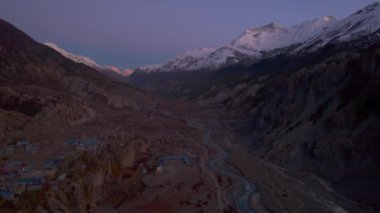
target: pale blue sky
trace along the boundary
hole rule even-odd
[[[110,64],[124,68],[156,63],[167,60],[189,49],[200,47],[213,47],[228,43],[250,27],[263,25],[273,21],[286,27],[303,21],[328,15],[333,15],[339,19],[343,18],[364,6],[375,1],[371,0],[0,0],[0,18],[7,20],[26,32],[38,41],[43,42],[50,41],[73,53],[89,56],[101,64]]]

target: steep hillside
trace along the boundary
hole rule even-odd
[[[380,88],[380,67],[378,63],[380,59],[380,45],[376,44],[360,50],[349,46],[355,43],[347,43],[342,46],[331,46],[306,57],[292,58],[285,56],[265,61],[250,68],[249,73],[227,84],[216,86],[203,95],[201,102],[206,103],[221,103],[226,105],[230,112],[230,116],[238,120],[233,126],[238,136],[245,136],[249,138],[251,150],[258,156],[276,163],[292,170],[313,172],[335,183],[335,188],[359,201],[376,205],[379,194],[372,190],[379,189],[380,165],[380,148],[377,140],[380,136],[380,97],[377,93]],[[276,61],[280,65],[275,67]]]
[[[126,84],[115,82],[106,76],[87,66],[82,64],[73,62],[46,46],[36,42],[27,35],[5,21],[0,20],[0,108],[2,120],[7,120],[6,125],[1,125],[0,130],[0,138],[4,139],[13,128],[34,128],[30,124],[36,122],[36,124],[42,122],[46,124],[51,122],[66,123],[73,123],[83,120],[87,117],[91,117],[96,108],[131,109],[137,110],[142,106],[149,104],[150,97],[144,92],[133,88]]]
[[[346,41],[355,40],[372,33],[376,31],[380,28],[380,2],[375,2],[357,11],[351,15],[346,18],[332,24],[314,37],[303,44],[294,51],[295,53],[310,52],[316,51],[320,48],[332,43],[342,42]]]
[[[332,182],[336,190],[360,203],[379,209],[380,147],[378,141],[380,130],[380,97],[378,93],[380,89],[380,46],[379,3],[373,3],[341,21],[334,21],[316,32],[302,44],[266,52],[264,57],[259,60],[246,59],[238,63],[214,72],[201,72],[206,70],[194,72],[173,72],[137,73],[130,78],[131,82],[157,94],[173,98],[192,99],[201,104],[224,106],[228,109],[229,114],[227,119],[237,138],[242,137],[247,139],[251,152],[256,156],[275,163],[293,171],[311,172]],[[286,35],[286,31],[275,25],[269,25],[262,28],[257,35],[254,28],[242,37],[256,37],[255,42],[244,42],[238,39],[236,44],[242,44],[260,49],[272,48],[273,37],[266,43],[264,42],[269,34],[276,38]],[[284,41],[285,36],[278,41]]]

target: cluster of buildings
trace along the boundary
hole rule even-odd
[[[55,159],[47,161],[44,165],[37,169],[31,162],[27,161],[19,161],[12,159],[13,155],[9,155],[12,154],[17,155],[17,152],[25,152],[31,154],[37,153],[39,150],[39,146],[32,144],[27,141],[20,141],[16,143],[11,145],[6,146],[5,152],[2,152],[3,156],[8,156],[9,160],[5,159],[5,162],[0,163],[0,198],[7,200],[12,200],[16,198],[20,195],[26,192],[41,190],[47,185],[47,180],[52,180],[56,178],[59,164],[64,159]]]
[[[31,167],[30,163],[26,162],[22,162],[13,161],[3,164],[0,165],[0,181],[5,181],[9,179],[11,179],[26,172],[30,171]]]
[[[70,139],[65,141],[65,145],[69,146],[73,146],[78,151],[83,151],[96,153],[100,152],[101,145],[103,145],[103,143],[101,143],[101,141],[95,138],[83,138],[79,139]]]
[[[49,186],[53,187],[65,179],[67,175],[64,173],[58,174],[57,166],[60,161],[58,160],[53,160],[46,162],[42,169],[32,169],[30,164],[25,162],[19,162],[17,163],[13,162],[6,164],[0,165],[0,195],[3,199],[12,200],[16,197],[26,192],[36,191],[44,189],[44,187]]]
[[[35,165],[28,161],[16,161],[17,155],[22,154],[21,156],[26,156],[23,154],[36,154],[40,149],[40,147],[25,140],[22,140],[7,146],[5,149],[0,149],[0,157],[3,157],[3,163],[0,162],[0,198],[7,200],[14,200],[19,198],[17,197],[24,193],[34,191],[43,190],[49,187],[53,189],[58,189],[58,185],[66,179],[68,170],[64,168],[63,163],[67,157],[59,157],[51,159],[40,165]],[[83,138],[79,139],[70,139],[65,141],[64,145],[70,149],[73,149],[79,152],[86,152],[99,153],[103,147],[101,141],[95,138]]]
[[[0,156],[3,156],[16,154],[20,153],[35,154],[40,150],[40,146],[37,144],[30,143],[30,142],[26,140],[22,140],[12,144],[10,144],[4,148],[0,150]]]
[[[31,164],[27,162],[15,162],[13,161],[8,163],[0,165],[0,197],[11,200],[15,196],[20,195],[26,191],[32,191],[41,190],[46,180],[46,175],[42,172],[37,172],[31,169]]]

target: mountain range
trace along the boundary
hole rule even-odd
[[[39,191],[27,191],[13,200],[0,200],[0,212],[37,209],[41,212],[104,212],[111,211],[151,212],[159,208],[175,212],[239,212],[380,212],[380,206],[380,88],[380,3],[375,2],[341,20],[328,16],[285,28],[273,23],[247,30],[229,44],[216,48],[201,48],[188,51],[167,63],[142,67],[129,75],[111,66],[102,66],[89,58],[72,54],[51,43],[41,44],[6,21],[0,20],[0,117],[1,175],[5,174],[5,187],[23,181],[17,172],[12,177],[5,166],[22,159],[38,163],[42,168],[33,167],[39,177],[45,162],[56,158],[62,161]],[[38,153],[30,154],[15,145],[26,138],[42,147]],[[87,138],[101,139],[96,150],[83,150],[81,144],[76,147],[74,137],[82,142]],[[20,152],[15,156],[7,147]],[[1,189],[2,196],[11,192]],[[96,140],[91,140],[91,148]],[[181,159],[175,163],[168,162]]]
[[[203,105],[224,107],[228,109],[228,116],[235,118],[229,124],[239,138],[247,138],[250,151],[259,158],[268,160],[291,170],[311,172],[330,181],[334,189],[358,202],[366,202],[378,209],[378,196],[374,191],[380,191],[378,182],[380,175],[379,164],[380,148],[377,142],[380,131],[380,97],[377,93],[380,89],[379,61],[380,39],[380,3],[376,2],[369,5],[340,20],[327,16],[288,28],[284,28],[272,23],[261,27],[249,29],[228,45],[215,49],[200,49],[186,53],[164,64],[138,68],[129,78],[127,82],[160,96],[173,99],[190,100]]]
[[[338,20],[332,16],[328,16],[313,20],[308,21],[286,28],[273,23],[268,24],[264,26],[251,28],[247,30],[241,35],[229,44],[215,49],[205,48],[200,48],[186,53],[164,63],[160,64],[144,66],[136,69],[137,72],[165,72],[188,71],[199,71],[204,70],[209,71],[213,71],[244,62],[248,61],[250,63],[283,53],[284,47],[288,52],[291,48],[290,54],[299,54],[306,51],[308,52],[315,51],[331,43],[353,40],[361,36],[375,32],[380,26],[380,10],[379,3],[375,2],[344,19]]]

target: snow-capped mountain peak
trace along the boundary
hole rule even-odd
[[[341,42],[353,40],[357,39],[375,32],[375,31],[380,29],[380,3],[375,2],[359,10],[346,18],[336,22],[326,28],[320,33],[313,38],[303,44],[303,45],[296,49],[296,52],[309,51],[314,51],[330,43],[337,42]]]
[[[248,29],[238,38],[231,43],[232,46],[238,48],[257,51],[274,49],[297,43],[303,42],[312,37],[322,29],[330,25],[336,21],[335,17],[330,16],[326,16],[321,18],[309,21],[287,28],[282,27],[274,23],[270,23],[261,27]]]
[[[251,61],[256,61],[279,53],[286,49],[292,53],[296,54],[304,52],[312,52],[332,42],[338,42],[354,40],[370,34],[380,29],[380,3],[376,2],[367,6],[348,17],[339,21],[334,16],[326,16],[316,19],[304,22],[290,27],[282,27],[274,23],[248,29],[237,38],[227,45],[214,49],[203,48],[187,52],[165,63],[141,67],[136,70],[143,72],[178,71],[215,70],[244,61],[248,58]],[[290,47],[295,49],[291,51]]]
[[[288,28],[282,27],[274,23],[270,23],[264,26],[247,29],[242,35],[228,45],[217,48],[200,48],[188,51],[165,63],[145,66],[136,69],[143,72],[178,71],[212,70],[237,63],[241,60],[248,57],[260,57],[260,51],[279,48],[302,42],[311,37],[320,30],[336,20],[331,15],[310,21]]]
[[[275,23],[271,23],[266,25],[259,27],[251,28],[245,31],[244,33],[231,43],[232,46],[238,48],[258,51],[264,49],[269,49],[273,47],[278,45],[270,41],[282,36],[285,32],[286,34],[286,29],[281,27]]]

